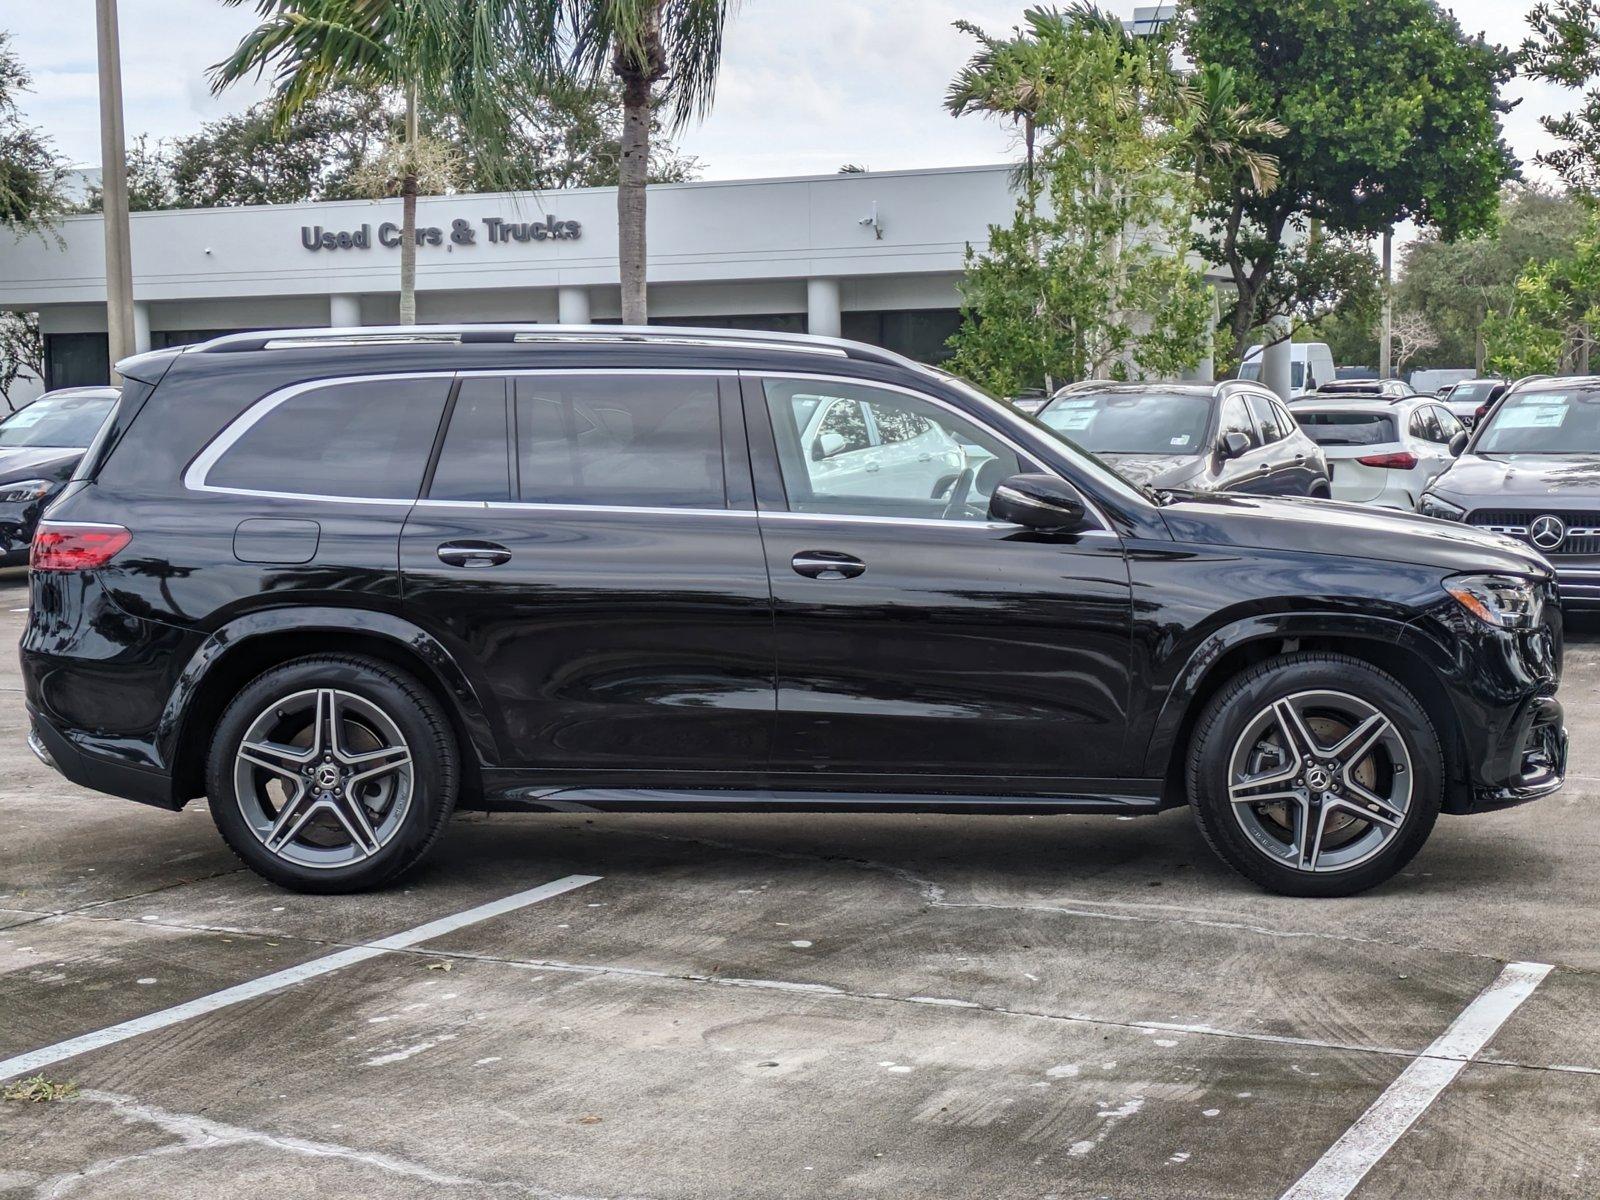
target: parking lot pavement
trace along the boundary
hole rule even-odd
[[[1318,902],[1265,896],[1221,869],[1182,812],[1151,819],[817,815],[463,815],[424,868],[387,893],[339,898],[296,897],[257,880],[222,847],[201,803],[176,816],[86,794],[37,765],[22,745],[23,711],[14,661],[0,661],[0,1057],[82,1089],[68,1101],[0,1104],[0,1196],[311,1196],[744,1197],[1281,1197],[1446,1197],[1592,1197],[1600,1192],[1600,901],[1592,813],[1600,792],[1600,637],[1578,632],[1563,694],[1573,730],[1573,780],[1559,797],[1492,817],[1446,819],[1406,874],[1360,899]],[[0,581],[0,641],[15,640],[23,590]]]

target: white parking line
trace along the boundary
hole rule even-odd
[[[1515,1010],[1528,998],[1553,967],[1537,963],[1512,963],[1458,1016],[1448,1029],[1417,1057],[1319,1161],[1284,1194],[1281,1200],[1345,1200],[1378,1162],[1487,1043]]]
[[[571,875],[416,927],[383,939],[356,946],[195,999],[184,1003],[0,1061],[0,1081],[38,1071],[57,1062],[148,1033],[327,974],[390,952],[407,948],[497,916],[502,915],[597,882],[601,876]]]

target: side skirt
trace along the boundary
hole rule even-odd
[[[1161,780],[1118,780],[1118,792],[1057,792],[1028,795],[983,795],[770,789],[531,787],[493,789],[484,806],[495,811],[706,811],[729,812],[785,811],[790,812],[919,812],[1013,814],[1065,813],[1135,815],[1161,812]]]

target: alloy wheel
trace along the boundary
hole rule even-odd
[[[1233,816],[1250,841],[1266,855],[1299,871],[1325,873],[1350,869],[1375,857],[1398,835],[1412,803],[1413,773],[1409,752],[1393,720],[1369,702],[1340,691],[1304,691],[1272,701],[1251,720],[1235,743],[1229,761],[1228,795]]]
[[[235,754],[234,783],[238,805],[253,834],[271,854],[305,867],[329,869],[353,865],[378,854],[400,828],[411,805],[415,783],[411,751],[394,720],[377,705],[354,693],[330,687],[296,692],[269,705],[250,724]]]

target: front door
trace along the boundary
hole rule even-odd
[[[1123,776],[1129,766],[1123,739],[1129,693],[1131,594],[1123,547],[1108,528],[1078,535],[1047,535],[987,520],[988,500],[999,480],[1020,470],[1041,469],[1000,438],[941,403],[898,388],[814,377],[746,378],[743,385],[761,506],[761,530],[772,582],[777,640],[777,717],[773,754],[774,779],[786,786],[848,786],[887,792],[1022,793],[1088,787],[1082,781]],[[907,446],[892,483],[880,472],[833,469],[829,460],[850,452],[848,431],[816,422],[817,411],[850,410],[886,444]]]
[[[401,538],[401,573],[406,607],[474,668],[491,709],[502,766],[536,769],[560,778],[631,785],[713,782],[711,774],[754,783],[765,769],[773,711],[771,608],[735,382],[707,374],[555,372],[462,376],[425,499],[415,507]]]

